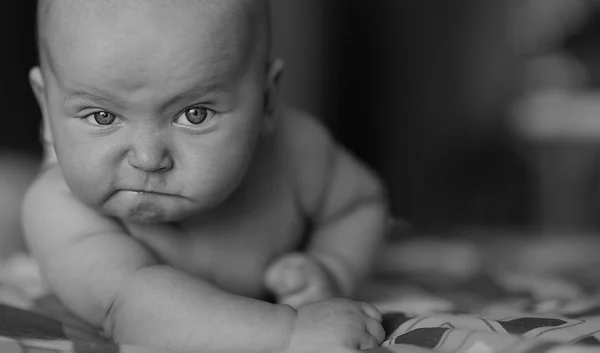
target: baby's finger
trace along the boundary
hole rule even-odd
[[[373,319],[368,319],[365,324],[366,327],[366,331],[376,340],[378,344],[380,344],[385,340],[386,336],[385,330],[383,328],[381,324],[377,321]]]
[[[362,302],[360,303],[363,313],[368,316],[379,322],[383,321],[382,320],[382,316],[378,309],[374,306],[368,303]]]
[[[379,347],[379,344],[375,338],[370,335],[366,333],[364,333],[361,337],[358,343],[358,347],[356,347],[360,350],[365,350],[374,349]]]
[[[280,263],[268,269],[264,277],[264,286],[278,296],[287,296],[302,290],[308,285],[308,279],[305,273],[297,270],[297,269],[289,267],[284,263]]]
[[[308,299],[304,293],[297,293],[295,294],[294,294],[278,298],[278,303],[288,305],[294,308],[295,309],[297,309],[303,305],[306,304],[312,300]]]

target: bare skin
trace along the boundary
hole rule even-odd
[[[349,296],[368,272],[383,235],[387,217],[381,185],[370,171],[332,140],[324,128],[314,118],[278,103],[278,82],[283,66],[277,59],[265,66],[250,45],[216,45],[234,41],[253,31],[231,20],[246,9],[239,0],[222,0],[223,8],[199,1],[171,7],[158,0],[137,2],[135,7],[118,7],[96,12],[86,8],[83,17],[71,8],[94,1],[64,1],[51,10],[60,21],[44,21],[48,35],[45,42],[51,62],[31,70],[30,80],[43,112],[49,157],[46,166],[26,196],[23,219],[27,240],[53,290],[78,316],[103,329],[119,343],[149,344],[178,349],[245,349],[276,350],[320,344],[342,345],[353,348],[372,348],[384,339],[380,314],[370,305],[334,297]],[[263,301],[267,291],[276,295],[276,305]],[[310,229],[309,240],[304,249],[298,247]]]

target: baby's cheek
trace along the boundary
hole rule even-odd
[[[107,198],[111,191],[109,185],[111,184],[110,177],[114,173],[106,173],[99,170],[95,172],[87,168],[83,165],[77,167],[77,164],[68,164],[62,167],[63,173],[69,190],[81,201],[91,207],[96,208],[100,207],[103,201]]]
[[[181,185],[186,185],[187,188],[192,190],[197,199],[208,205],[216,205],[222,202],[230,196],[238,187],[246,175],[248,166],[252,161],[250,156],[232,156],[228,154],[216,154],[211,156],[203,161],[201,160],[187,168],[189,170],[177,170],[183,181]]]

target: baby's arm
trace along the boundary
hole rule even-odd
[[[340,287],[342,296],[351,296],[355,293],[356,287],[371,271],[377,251],[382,244],[389,218],[386,199],[381,185],[378,179],[341,146],[332,146],[332,165],[329,173],[329,177],[322,201],[314,216],[314,230],[307,250],[308,254],[314,256],[330,271]]]
[[[250,347],[262,350],[284,348],[289,342],[296,316],[295,310],[287,306],[271,304],[226,293],[205,282],[179,271],[158,264],[149,252],[126,233],[118,223],[100,216],[71,197],[56,167],[50,167],[38,180],[28,193],[24,205],[24,225],[28,242],[53,290],[70,309],[89,322],[102,328],[119,343],[140,343],[185,350],[213,347],[228,349]]]
[[[388,220],[387,203],[381,182],[368,169],[343,148],[337,145],[318,122],[300,113],[294,112],[283,120],[283,129],[289,132],[284,134],[291,142],[291,158],[295,163],[294,175],[297,175],[298,194],[305,211],[314,223],[314,227],[307,250],[308,258],[316,259],[318,265],[323,267],[327,275],[332,276],[339,290],[322,295],[351,296],[354,292],[357,285],[371,270],[375,253],[381,244],[385,233]],[[290,300],[281,300],[296,307],[308,301],[323,299],[309,296],[305,299],[290,292]],[[280,268],[294,266],[293,262],[302,263],[296,254],[282,259]],[[269,274],[276,278],[277,269],[274,265]],[[300,264],[310,269],[311,264]],[[318,295],[313,288],[312,295]]]
[[[385,337],[379,312],[369,304],[347,301],[333,300],[306,306],[296,311],[290,306],[272,304],[227,293],[208,283],[186,273],[158,263],[149,251],[128,235],[121,225],[96,213],[71,197],[56,165],[49,165],[27,194],[23,207],[25,232],[30,247],[37,259],[52,289],[71,310],[91,324],[100,327],[118,343],[150,345],[181,351],[213,350],[224,351],[276,351],[309,346],[315,343],[364,349],[376,347]]]

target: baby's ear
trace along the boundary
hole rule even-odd
[[[41,137],[44,144],[52,144],[52,138],[49,126],[48,119],[48,110],[45,91],[45,85],[43,76],[41,70],[40,66],[35,66],[30,70],[29,75],[29,79],[30,85],[39,105],[40,110],[42,115]]]
[[[265,111],[262,130],[263,134],[270,134],[274,129],[279,115],[280,83],[284,70],[284,62],[279,58],[277,58],[270,62],[267,71],[267,85],[265,95]]]

